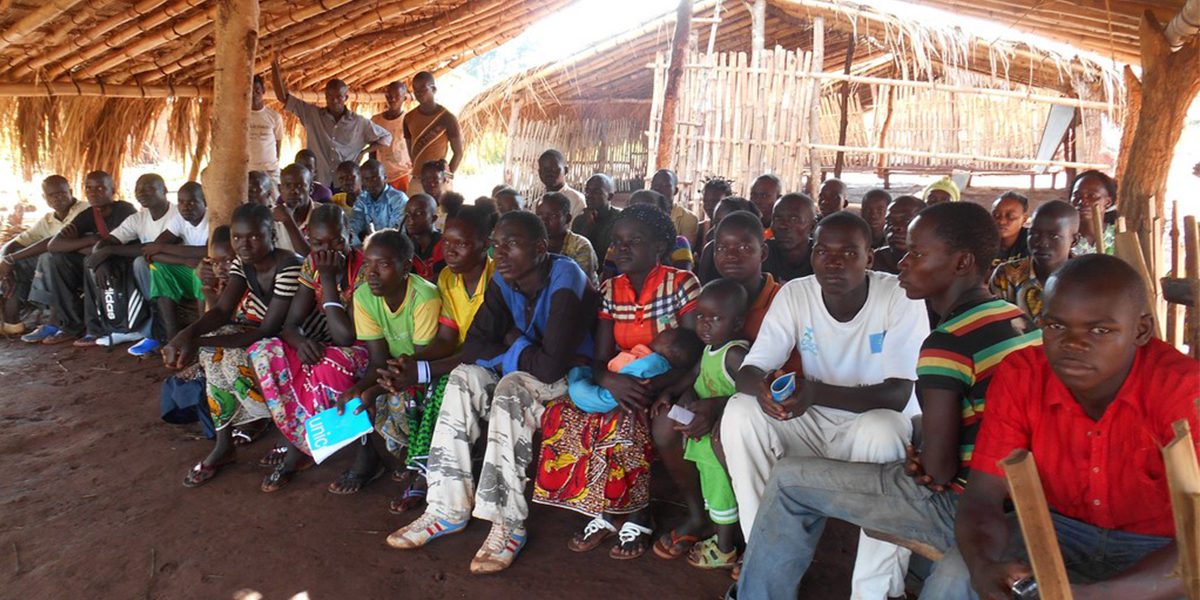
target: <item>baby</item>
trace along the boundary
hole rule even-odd
[[[675,368],[690,369],[699,359],[705,345],[694,332],[687,329],[678,328],[663,331],[651,341],[649,346],[639,345],[626,352],[622,352],[609,361],[609,370],[646,380]],[[571,399],[578,408],[586,412],[605,412],[615,406],[615,400],[608,390],[595,384],[590,367],[580,366],[572,369],[568,374],[568,389]]]

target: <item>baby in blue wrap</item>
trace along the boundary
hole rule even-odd
[[[699,359],[705,345],[692,330],[677,328],[663,331],[652,340],[649,346],[638,345],[628,352],[621,352],[608,363],[609,370],[641,379],[649,379],[675,368],[691,368]],[[579,366],[570,370],[567,377],[569,395],[576,407],[585,412],[592,413],[610,412],[618,406],[611,393],[594,382],[592,366]]]

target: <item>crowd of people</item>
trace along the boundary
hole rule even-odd
[[[151,173],[136,180],[134,205],[114,198],[114,179],[102,170],[87,174],[81,202],[63,176],[46,177],[41,188],[52,212],[0,251],[4,332],[32,343],[116,346],[140,357],[158,353],[171,373],[163,389],[190,399],[214,431],[214,448],[184,475],[184,486],[201,487],[235,459],[238,448],[277,428],[282,441],[261,458],[263,492],[277,492],[314,464],[304,431],[311,416],[331,408],[369,414],[375,431],[350,448],[355,462],[328,484],[331,494],[353,494],[387,474],[402,486],[387,511],[422,513],[386,538],[393,548],[412,550],[463,530],[472,518],[491,522],[491,531],[469,564],[474,574],[509,568],[527,541],[529,479],[533,502],[580,513],[579,530],[563,543],[572,553],[603,549],[617,561],[652,554],[705,569],[729,569],[736,581],[728,598],[794,598],[829,518],[931,546],[944,554],[924,581],[922,598],[1011,598],[1013,586],[1031,575],[997,462],[1018,448],[1035,454],[1076,598],[1181,598],[1182,584],[1169,576],[1179,558],[1160,449],[1182,418],[1199,431],[1200,364],[1153,337],[1146,293],[1136,270],[1103,252],[1112,229],[1094,231],[1093,212],[1115,222],[1116,185],[1110,176],[1090,170],[1073,179],[1069,198],[1036,206],[1014,191],[997,197],[991,211],[964,200],[951,178],[940,179],[918,197],[871,189],[852,211],[846,184],[828,178],[815,200],[765,173],[736,197],[733,182],[716,176],[702,182],[702,219],[686,209],[674,171],[661,169],[619,209],[612,177],[591,173],[578,191],[564,154],[548,149],[534,166],[546,192],[535,200],[503,184],[468,204],[452,183],[463,144],[455,117],[436,103],[434,76],[421,72],[411,82],[418,107],[406,112],[407,84],[387,86],[388,111],[367,119],[348,110],[346,84],[331,80],[320,108],[289,94],[277,63],[270,73],[276,97],[305,125],[308,147],[280,169],[280,116],[263,105],[264,80],[255,78],[248,196],[227,224],[209,231],[203,186],[189,181],[169,203],[165,180]],[[853,598],[903,597],[909,550],[863,533],[852,575]],[[682,495],[688,514],[678,523],[657,523],[650,508],[652,464],[657,459]],[[49,320],[27,333],[20,316],[29,305],[49,308]]]

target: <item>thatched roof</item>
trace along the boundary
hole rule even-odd
[[[943,80],[969,77],[974,85],[983,74],[997,87],[1029,87],[1059,95],[1077,94],[1099,100],[1120,100],[1122,80],[1114,65],[1065,54],[1020,41],[981,38],[956,27],[939,27],[844,0],[767,0],[765,47],[810,48],[812,37],[812,16],[825,17],[825,72],[843,70],[851,35],[857,37],[851,73],[907,79]],[[581,116],[627,115],[632,111],[647,114],[653,86],[651,64],[656,53],[668,50],[675,20],[673,13],[650,22],[627,34],[566,59],[528,70],[482,92],[459,115],[468,131],[495,130],[508,122],[510,102],[520,95],[523,118],[546,118],[566,113]],[[717,52],[750,50],[751,18],[747,3],[724,1],[714,47]],[[701,50],[707,46],[715,2],[707,0],[696,5],[693,35]]]
[[[25,176],[44,168],[75,177],[95,167],[118,172],[122,163],[151,135],[155,123],[165,114],[169,125],[168,135],[178,156],[192,160],[205,153],[210,106],[200,99],[210,94],[214,70],[213,0],[0,0],[0,141],[18,149]],[[566,0],[261,0],[257,72],[266,73],[272,56],[279,54],[290,92],[315,101],[326,80],[336,76],[352,88],[351,102],[382,101],[379,91],[391,81],[408,78],[421,69],[441,74],[510,40],[535,21],[575,1]]]
[[[961,15],[976,17],[1055,40],[1130,64],[1139,64],[1139,26],[1143,13],[1149,10],[1163,26],[1181,10],[1187,0],[906,0],[911,2],[933,6]]]

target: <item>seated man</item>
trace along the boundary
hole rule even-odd
[[[196,316],[204,314],[202,283],[195,271],[207,254],[209,226],[205,196],[200,183],[190,181],[181,186],[177,194],[177,215],[155,241],[143,246],[143,255],[150,263],[150,297],[155,301],[165,341],[173,339],[180,329],[177,312],[179,305],[184,302],[196,304]],[[128,350],[131,355],[140,356],[157,351],[162,343],[152,338],[148,338]]]
[[[338,164],[334,172],[335,181],[339,191],[332,196],[331,202],[342,208],[348,215],[352,214],[353,208],[359,201],[364,194],[361,184],[360,166],[355,162],[347,160]]]
[[[819,220],[829,215],[846,209],[849,204],[847,190],[843,181],[832,178],[823,182],[819,190],[817,202],[818,214],[817,219]],[[874,248],[874,231],[873,233],[870,247]]]
[[[872,268],[877,271],[895,274],[899,274],[899,262],[907,252],[907,233],[910,222],[926,205],[923,201],[913,196],[906,195],[895,198],[888,207],[885,217],[886,240],[887,244],[874,250],[874,260]]]
[[[420,518],[390,535],[387,544],[404,550],[419,547],[438,537],[463,531],[471,516],[493,522],[491,532],[471,563],[472,573],[489,573],[507,569],[525,543],[528,508],[524,495],[527,468],[534,455],[533,432],[539,426],[545,403],[567,393],[566,372],[577,364],[587,364],[592,353],[592,335],[599,298],[573,260],[546,252],[547,234],[540,220],[530,212],[512,212],[501,217],[493,233],[496,272],[465,340],[461,364],[450,375],[434,431],[428,466],[428,508]],[[486,421],[487,448],[477,491],[472,479],[471,446],[483,432],[481,426]]]
[[[759,512],[737,592],[740,598],[796,598],[797,589],[812,560],[827,518],[836,518],[861,526],[925,543],[944,551],[952,545],[955,505],[969,471],[971,451],[984,409],[983,398],[996,362],[1015,350],[1040,343],[1040,334],[1015,306],[990,296],[984,283],[1000,238],[997,229],[986,209],[970,203],[947,203],[921,213],[909,231],[910,254],[901,263],[900,285],[911,298],[928,300],[944,318],[923,343],[917,369],[917,393],[923,411],[924,433],[922,448],[909,451],[909,460],[878,464],[813,457],[789,457],[776,464]]]
[[[906,298],[896,276],[871,271],[870,225],[853,213],[839,212],[826,216],[817,226],[813,251],[814,275],[787,282],[776,295],[738,375],[738,391],[726,405],[720,435],[740,511],[743,534],[753,543],[751,532],[769,473],[777,461],[789,456],[814,456],[859,462],[885,463],[902,459],[911,436],[912,422],[902,414],[912,395],[920,344],[930,331],[922,302]],[[896,546],[861,537],[854,581],[855,596],[882,598],[902,590],[904,561],[908,554]],[[803,363],[803,378],[798,378],[793,394],[779,402],[772,399],[768,375],[783,365],[797,347]]]
[[[312,183],[312,173],[302,165],[297,163],[286,166],[281,173],[280,196],[272,208],[273,225],[276,236],[275,245],[279,248],[292,251],[306,257],[310,250],[307,238],[307,221],[313,207],[313,201],[308,192]]]
[[[861,215],[871,227],[874,238],[872,242],[872,248],[880,248],[887,245],[886,213],[893,197],[885,190],[877,188],[869,191],[862,196],[860,203],[860,209]]]
[[[43,340],[44,344],[58,344],[73,340],[80,346],[91,346],[96,344],[96,336],[101,329],[100,313],[97,302],[97,287],[91,270],[85,267],[84,262],[99,241],[138,211],[128,202],[114,200],[114,185],[111,175],[102,171],[94,171],[85,176],[85,196],[91,209],[80,213],[51,239],[47,246],[51,255],[45,270],[51,293],[51,306],[59,318],[59,331]]]
[[[317,165],[317,156],[315,152],[306,148],[297,152],[294,159],[294,164],[300,165],[307,169],[313,178],[308,189],[308,194],[312,202],[321,203],[332,202],[333,191],[321,182],[316,180],[315,176]]]
[[[398,228],[404,217],[408,196],[403,192],[392,187],[387,183],[383,164],[377,160],[372,159],[364,162],[360,170],[363,190],[354,206],[350,219],[351,232],[356,239],[362,240],[373,231]]]
[[[142,209],[123,222],[107,236],[102,235],[91,254],[85,261],[85,265],[92,270],[102,287],[109,283],[124,285],[131,273],[136,286],[136,291],[147,304],[150,297],[150,274],[149,263],[143,255],[143,246],[155,241],[179,215],[177,208],[167,200],[165,181],[158,174],[146,174],[139,177],[135,185],[135,196]],[[96,339],[97,344],[106,346],[138,341],[152,337],[153,320],[147,310],[133,310],[137,306],[146,306],[130,301],[124,323],[106,322],[107,330]],[[131,299],[135,290],[129,289],[127,297]]]
[[[1061,201],[1050,201],[1040,206],[1035,210],[1028,238],[1030,256],[1001,264],[996,269],[990,280],[990,288],[992,293],[1016,305],[1032,318],[1039,318],[1043,307],[1043,288],[1050,275],[1069,260],[1072,247],[1078,238],[1080,224],[1078,211],[1068,203]]]
[[[1026,348],[1010,355],[996,370],[987,395],[987,414],[976,441],[966,490],[959,502],[955,529],[957,548],[947,553],[925,586],[928,598],[1011,598],[1013,583],[1031,575],[1016,518],[1004,512],[1008,492],[998,462],[1017,449],[1029,450],[1035,457],[1074,598],[1183,598],[1185,588],[1173,573],[1180,561],[1161,447],[1174,437],[1173,423],[1186,418],[1193,432],[1200,431],[1195,400],[1200,393],[1200,363],[1153,337],[1153,322],[1142,281],[1134,269],[1116,257],[1093,254],[1069,261],[1048,279],[1042,316],[1043,348]]]
[[[42,182],[43,197],[52,210],[31,227],[13,239],[0,250],[0,296],[3,300],[3,334],[8,335],[24,334],[25,328],[20,315],[22,304],[28,302],[44,305],[50,305],[49,292],[45,282],[44,265],[49,258],[47,248],[51,239],[68,223],[87,208],[87,204],[74,198],[67,180],[59,175],[52,175]],[[39,342],[58,331],[52,310],[51,321],[41,325],[33,332],[21,338],[28,342]]]

